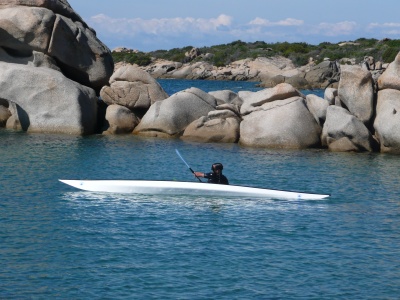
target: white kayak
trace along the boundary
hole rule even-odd
[[[131,194],[151,194],[174,195],[218,196],[219,197],[251,197],[277,199],[292,200],[319,200],[329,197],[330,195],[317,194],[265,189],[231,185],[212,184],[196,182],[162,181],[128,180],[59,180],[66,184],[82,190],[96,192],[124,193]]]

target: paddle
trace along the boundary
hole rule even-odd
[[[176,148],[175,150],[176,152],[179,157],[186,165],[190,171],[194,174],[196,173],[193,170],[184,159],[181,155],[179,151]],[[202,182],[200,178],[195,175],[196,178],[201,182]]]

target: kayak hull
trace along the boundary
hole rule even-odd
[[[86,191],[114,193],[135,194],[151,194],[174,195],[214,196],[223,197],[252,197],[277,199],[296,200],[318,200],[330,197],[328,195],[304,193],[276,190],[230,185],[211,184],[196,182],[162,181],[130,180],[59,180],[62,182],[73,187]]]

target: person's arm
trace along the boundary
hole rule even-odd
[[[202,172],[194,172],[194,176],[197,177],[203,177],[206,175]]]

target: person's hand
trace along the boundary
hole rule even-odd
[[[197,177],[202,177],[205,175],[201,172],[194,172],[194,176]]]

